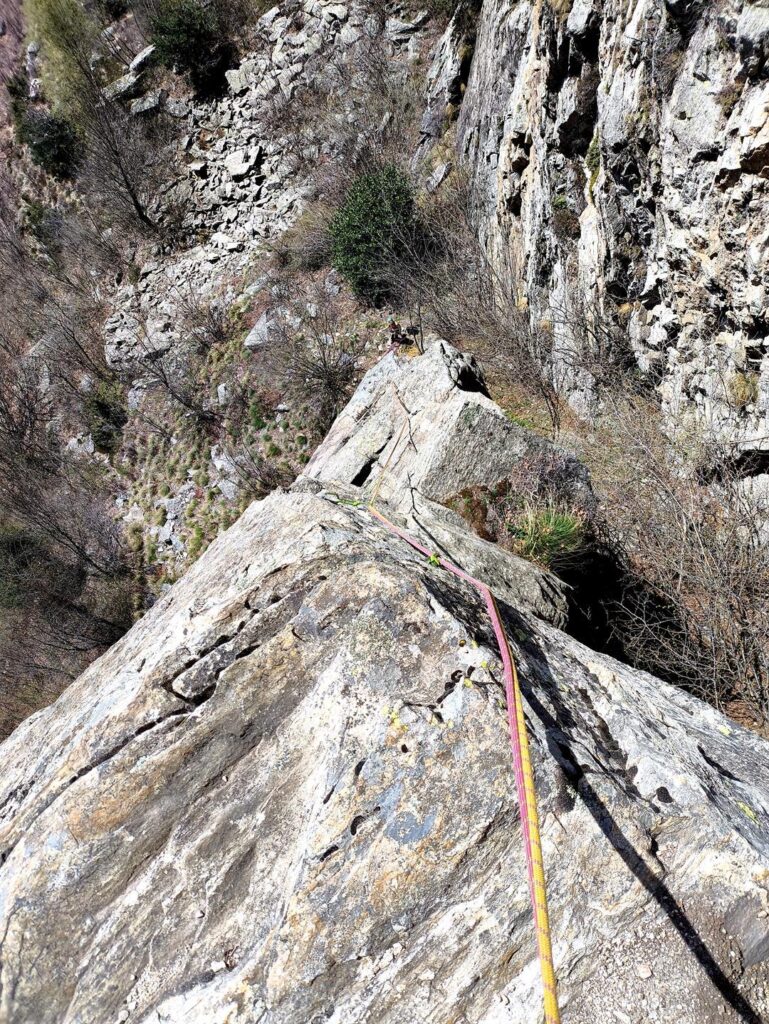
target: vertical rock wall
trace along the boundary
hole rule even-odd
[[[589,401],[590,383],[567,356],[577,343],[574,323],[593,314],[612,324],[616,344],[626,345],[643,369],[657,376],[668,411],[680,420],[693,414],[752,449],[766,447],[769,371],[766,302],[769,152],[768,3],[726,0],[485,0],[480,11],[473,59],[459,113],[459,146],[472,180],[483,239],[496,262],[517,274],[521,298],[539,321],[551,322],[563,383],[578,407]],[[449,70],[457,54],[444,45],[437,58]],[[439,69],[433,68],[431,82],[441,82]]]

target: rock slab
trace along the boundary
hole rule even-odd
[[[319,460],[311,477],[252,506],[149,613],[53,705],[25,722],[0,748],[0,1020],[9,1024],[319,1024],[446,1024],[531,1024],[541,1010],[517,797],[512,780],[498,652],[478,593],[434,566],[345,499],[357,486],[323,479]],[[692,697],[584,647],[518,601],[511,581],[502,609],[521,671],[539,797],[558,974],[565,1024],[761,1022],[769,1011],[769,745]],[[434,432],[400,462],[403,475],[435,464],[446,438]],[[338,441],[374,389],[369,377],[335,428]],[[402,397],[408,393],[409,368],[388,368]],[[407,516],[394,500],[384,511],[404,522]]]

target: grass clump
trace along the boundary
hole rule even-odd
[[[746,373],[738,370],[731,378],[728,385],[729,399],[734,408],[741,410],[756,403],[759,397],[759,375],[755,373]]]
[[[549,569],[561,567],[567,562],[579,556],[584,547],[586,539],[586,526],[584,517],[578,513],[552,505],[541,507],[527,506],[507,524],[507,530],[512,542],[512,547],[516,554]]]

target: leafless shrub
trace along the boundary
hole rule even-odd
[[[213,407],[208,397],[208,389],[201,387],[197,377],[198,361],[195,346],[174,344],[172,339],[158,339],[152,325],[142,313],[137,312],[130,319],[136,350],[133,369],[136,377],[158,390],[192,417],[201,426],[209,426],[213,429],[220,419],[219,413]],[[160,423],[154,425],[164,431]]]
[[[234,309],[232,303],[224,296],[206,296],[188,286],[177,290],[175,302],[176,310],[175,320],[187,342],[191,340],[199,353],[205,353],[214,347],[228,342],[240,326],[240,318]]]
[[[263,99],[259,109],[259,118],[264,132],[270,137],[280,140],[282,152],[292,163],[295,170],[305,170],[318,159],[324,134],[324,128],[328,128],[333,108],[330,96],[319,89],[315,78],[311,75],[309,80],[298,86],[296,92],[289,98],[279,88]]]
[[[257,446],[240,435],[236,443],[223,442],[222,448],[228,455],[235,470],[241,487],[248,498],[262,498],[277,489],[289,486],[293,480],[293,473],[287,468],[264,456]]]
[[[306,76],[310,82],[288,100],[277,90],[267,102],[261,115],[266,133],[279,140],[284,152],[295,165],[310,173],[318,197],[327,205],[336,206],[355,175],[375,165],[400,162],[404,153],[413,151],[418,141],[423,99],[421,76],[414,67],[404,67],[395,60],[384,35],[374,27],[343,52],[319,53],[308,65]]]
[[[580,382],[593,394],[596,404],[624,392],[637,393],[648,392],[655,382],[653,373],[641,374],[630,341],[628,332],[617,310],[609,303],[602,304],[586,299],[576,281],[566,301],[552,303],[549,312],[550,330],[558,336],[557,355],[553,365],[553,377],[556,388],[565,394],[575,382]]]
[[[331,257],[331,239],[329,229],[332,213],[325,203],[315,203],[306,209],[296,222],[278,239],[273,248],[279,267],[290,272],[299,271],[316,271],[329,264]]]
[[[727,711],[741,701],[756,722],[769,719],[769,550],[766,543],[769,500],[742,478],[739,463],[731,447],[687,438],[669,439],[660,427],[659,415],[648,400],[623,394],[608,405],[596,430],[587,435],[584,452],[598,488],[612,542],[624,565],[626,586],[616,611],[616,627],[627,655],[637,664],[680,684]]]
[[[506,265],[491,260],[481,246],[474,228],[470,193],[465,182],[459,178],[446,183],[433,198],[421,205],[419,229],[399,240],[389,268],[393,293],[415,318],[448,340],[476,352],[487,367],[502,380],[517,386],[523,385],[546,408],[553,432],[557,432],[560,422],[560,401],[552,381],[552,335],[547,326],[533,324],[522,296],[517,271],[511,256]]]
[[[136,582],[130,573],[122,572],[110,577],[91,575],[73,558],[30,530],[8,521],[0,514],[0,736],[6,735],[24,717],[55,699],[63,687],[130,627],[133,617]]]
[[[133,374],[159,391],[196,420],[198,424],[212,430],[221,424],[222,416],[209,399],[209,383],[205,378],[206,358],[213,350],[227,345],[242,327],[242,315],[226,293],[204,294],[187,285],[169,288],[169,297],[174,307],[174,331],[172,335],[161,334],[145,309],[139,307],[127,318],[126,325],[132,334],[135,347]]]
[[[305,409],[315,430],[321,435],[325,432],[349,399],[359,374],[359,361],[365,343],[359,335],[342,329],[340,323],[341,318],[332,298],[321,289],[316,289],[305,303],[294,301],[275,321],[274,336],[267,354],[267,366],[276,384],[289,401]]]

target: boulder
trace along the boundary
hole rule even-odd
[[[149,1024],[223,1020],[285,1024],[311,1020],[387,1022],[458,1019],[522,1024],[536,1019],[540,1000],[518,813],[505,729],[496,652],[478,594],[415,554],[361,511],[338,505],[329,496],[279,493],[255,505],[130,633],[47,710],[22,726],[4,746],[1,815],[2,1018],[10,1024],[128,1020]],[[766,1010],[766,893],[769,751],[765,743],[685,694],[586,649],[557,630],[505,608],[527,695],[562,1002],[571,1022],[753,1020]],[[740,975],[740,941],[753,964]]]
[[[272,323],[266,310],[245,338],[244,343],[245,348],[251,350],[255,350],[263,347],[269,340]]]
[[[154,56],[156,48],[154,45],[148,45],[137,54],[132,60],[129,65],[129,72],[139,72],[144,70],[150,66],[154,61]]]
[[[104,90],[104,94],[108,99],[121,100],[126,100],[137,96],[140,90],[142,78],[142,74],[139,72],[129,71],[129,72],[107,85]]]
[[[232,93],[237,96],[243,95],[248,90],[255,70],[252,62],[244,61],[238,68],[232,69],[225,72],[225,77]]]
[[[468,488],[497,485],[524,459],[545,458],[558,453],[566,464],[569,494],[577,504],[590,505],[593,500],[588,474],[576,459],[509,420],[488,396],[480,368],[473,358],[461,353],[441,339],[427,337],[425,354],[414,360],[391,352],[369,373],[309,463],[305,474],[311,479],[377,487],[383,501],[408,515],[415,495],[434,502],[444,502]]]
[[[253,149],[247,150],[243,149],[230,153],[225,159],[224,164],[227,171],[234,181],[240,180],[246,177],[251,171],[255,165],[259,157],[259,149]]]
[[[138,98],[132,101],[130,105],[130,112],[134,115],[144,115],[156,113],[162,110],[166,102],[168,95],[167,91],[163,89],[153,90]]]

